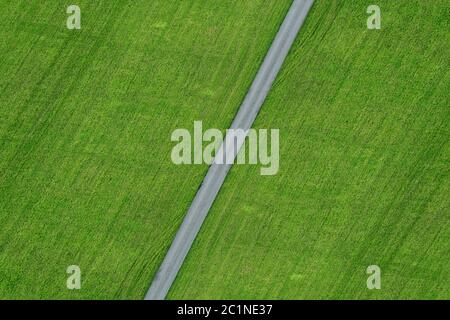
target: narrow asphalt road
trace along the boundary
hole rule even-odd
[[[232,164],[218,164],[215,160],[210,167],[171,245],[145,297],[146,300],[161,300],[165,298],[181,267],[183,262],[191,247],[219,191]],[[272,44],[265,59],[256,76],[232,124],[230,129],[241,129],[247,132],[251,127],[296,37],[313,3],[313,0],[294,0],[285,19]],[[231,151],[234,160],[244,140],[240,138],[237,144],[230,148],[224,146],[233,146],[234,143],[227,143],[228,135],[224,141],[218,153],[217,157],[223,154],[225,148],[227,158]],[[216,161],[221,163],[224,161]]]

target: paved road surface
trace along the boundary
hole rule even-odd
[[[210,167],[184,219],[169,250],[154,279],[145,298],[147,300],[161,300],[165,298],[204,221],[219,191],[232,164],[219,164],[215,161]],[[261,67],[232,124],[231,129],[242,129],[246,132],[250,129],[295,39],[314,0],[294,0],[284,21],[272,44],[270,49]],[[223,148],[228,156],[231,151],[233,160],[242,146],[243,138],[236,143],[226,143],[230,139],[226,137],[217,157],[223,154]]]

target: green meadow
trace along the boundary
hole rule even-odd
[[[171,133],[177,128],[192,128],[194,120],[202,120],[206,127],[225,129],[229,126],[290,5],[290,0],[212,1],[195,0],[77,1],[81,9],[81,30],[68,30],[66,26],[68,1],[20,1],[0,1],[0,299],[24,298],[77,299],[142,299],[206,172],[207,166],[176,166],[171,161]],[[81,267],[81,290],[66,289],[67,269],[71,264]]]
[[[449,94],[450,72],[450,38],[449,34],[450,4],[448,0],[421,1],[417,0],[380,1],[351,0],[339,1],[317,0],[274,86],[255,123],[255,128],[280,128],[280,170],[276,176],[260,176],[258,166],[241,165],[233,167],[170,293],[169,298],[240,299],[421,299],[450,298],[449,262],[450,258],[450,141],[450,103]],[[382,18],[381,30],[368,30],[366,8],[372,4],[380,5]],[[369,276],[365,271],[372,264],[381,268],[381,290],[369,290],[365,284]]]

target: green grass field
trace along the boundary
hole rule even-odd
[[[177,128],[192,128],[194,120],[202,120],[207,127],[225,128],[229,126],[290,4],[289,0],[216,1],[212,0],[165,1],[76,1],[81,8],[81,30],[67,30],[66,25],[68,1],[1,1],[0,9],[0,298],[142,298],[206,172],[207,166],[175,166],[170,159],[172,131]],[[66,288],[66,267],[79,264],[82,272],[82,289],[71,291]]]
[[[450,279],[448,271],[450,238],[449,168],[450,158],[449,60],[450,42],[449,30],[450,4],[448,0],[418,1],[403,0],[393,1],[339,1],[317,0],[256,122],[255,128],[280,128],[280,172],[275,177],[261,176],[257,166],[234,166],[231,171],[170,293],[169,298],[250,298],[405,299],[450,298]],[[366,10],[369,4],[379,4],[382,14],[382,30],[368,30],[366,26]],[[368,290],[366,269],[370,264],[381,267],[381,290]]]

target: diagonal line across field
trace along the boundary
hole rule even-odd
[[[183,221],[146,295],[145,299],[150,300],[164,299],[177,275],[179,270],[195,239],[219,191],[232,164],[220,164],[215,161],[210,167]],[[257,74],[232,124],[231,129],[240,129],[246,132],[250,129],[291,47],[313,3],[313,0],[294,0],[292,5],[271,46],[266,57]],[[241,144],[231,150],[224,150],[224,146],[233,145],[226,142],[230,138],[227,136],[218,153],[219,156],[225,152],[234,158],[239,151]]]

